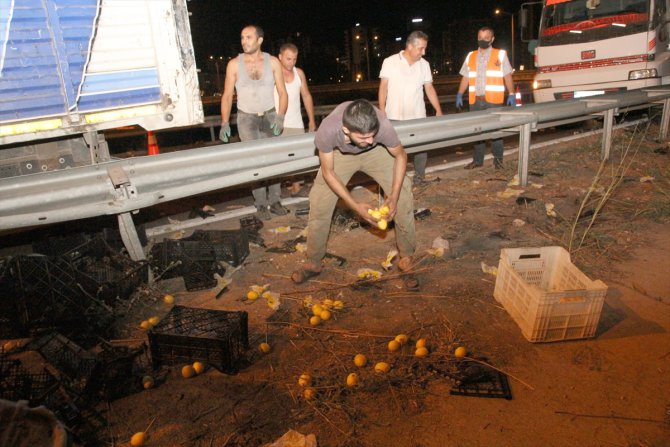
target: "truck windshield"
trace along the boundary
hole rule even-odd
[[[648,30],[650,0],[547,0],[542,16],[540,31],[540,46],[549,46],[590,42],[644,32]]]

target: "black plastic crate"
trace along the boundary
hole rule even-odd
[[[12,401],[27,400],[32,405],[41,405],[46,397],[58,384],[55,378],[45,369],[39,373],[30,373],[25,370],[18,359],[10,359],[0,354],[0,398]]]
[[[224,275],[225,269],[216,260],[216,256],[212,247],[201,241],[177,241],[167,240],[153,246],[151,252],[152,264],[160,269],[158,273],[162,278],[183,277],[187,290],[192,291],[207,289],[216,286],[217,282],[214,276],[215,272]]]
[[[248,233],[244,230],[228,230],[210,231],[196,230],[188,240],[199,241],[206,247],[210,247],[214,252],[216,261],[224,261],[233,266],[237,266],[241,264],[250,253]]]
[[[201,361],[213,367],[222,372],[232,374],[238,372],[244,353],[248,348],[248,316],[247,312],[222,311],[181,306],[174,306],[168,315],[161,320],[159,324],[149,331],[148,335],[153,365],[156,369],[162,364],[169,364],[190,363],[194,361]]]

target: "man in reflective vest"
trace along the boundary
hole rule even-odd
[[[463,95],[466,89],[468,90],[470,111],[482,110],[503,105],[514,106],[515,100],[512,76],[513,69],[510,64],[505,51],[497,49],[491,46],[495,38],[493,29],[484,26],[478,32],[477,40],[479,49],[471,52],[467,56],[460,71],[462,78],[456,98],[456,106],[460,109],[463,105]],[[482,166],[486,149],[486,142],[480,142],[475,145],[473,161],[464,167],[466,169],[474,169]],[[501,169],[503,156],[503,139],[497,139],[492,142],[492,148],[495,169]],[[505,86],[508,92],[507,101],[505,101]]]

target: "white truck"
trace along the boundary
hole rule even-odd
[[[535,50],[537,73],[533,85],[535,102],[541,102],[590,96],[615,91],[622,91],[670,83],[670,44],[668,0],[546,0],[543,5],[538,44]]]
[[[0,0],[0,179],[92,164],[109,160],[109,153],[101,130],[134,125],[152,130],[197,124],[204,121],[186,0]]]

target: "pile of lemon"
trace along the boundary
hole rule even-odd
[[[312,326],[318,326],[323,322],[331,319],[334,311],[344,309],[345,306],[343,300],[337,300],[325,299],[320,302],[314,303],[311,306],[311,311],[312,315],[309,319],[309,324]]]
[[[145,330],[149,330],[158,324],[160,321],[159,317],[155,316],[153,316],[145,320],[143,320],[140,324],[140,328],[144,329]]]
[[[373,209],[368,209],[368,214],[377,221],[377,227],[381,230],[386,230],[388,227],[388,222],[386,218],[390,212],[389,206],[383,205],[382,207]]]

